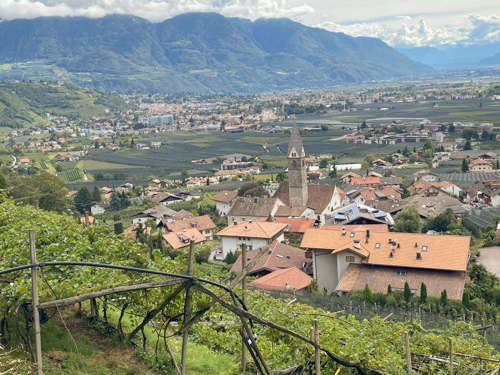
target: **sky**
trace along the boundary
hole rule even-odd
[[[189,12],[215,12],[231,17],[240,17],[249,19],[286,17],[309,26],[324,28],[330,31],[341,32],[354,36],[367,36],[380,38],[393,47],[404,48],[428,46],[442,48],[452,45],[486,44],[500,41],[500,4],[499,0],[364,0],[172,0],[0,0],[0,19],[9,20],[20,18],[33,18],[43,16],[73,16],[102,17],[111,13],[133,14],[154,22],[158,22],[176,15]]]

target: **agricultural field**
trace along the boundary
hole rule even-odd
[[[64,170],[61,172],[57,173],[58,177],[65,183],[67,183],[81,180],[83,177],[82,171],[78,169],[74,168],[76,169],[70,169]]]

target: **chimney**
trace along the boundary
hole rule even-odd
[[[395,257],[394,256],[393,252],[391,252],[389,256],[391,258]]]
[[[249,223],[252,223],[252,220],[249,220]]]
[[[354,241],[354,248],[359,249],[360,249],[360,241],[356,239]]]
[[[237,222],[235,220],[234,225],[237,225]]]
[[[389,239],[389,244],[393,243],[392,242],[392,239]]]
[[[226,197],[227,195],[227,190],[225,193]]]
[[[186,232],[186,228],[183,228],[183,232]]]
[[[398,243],[397,246],[398,250],[400,247],[400,243]]]
[[[345,236],[346,235],[346,231],[345,227],[343,227],[342,232],[342,236]]]
[[[371,229],[367,228],[366,233],[366,238],[368,239],[370,236],[370,230]]]
[[[422,259],[421,254],[422,253],[417,252],[416,254],[416,258],[417,260],[421,260]]]
[[[418,244],[416,242],[415,244],[415,248],[418,248]]]

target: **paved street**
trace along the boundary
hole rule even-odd
[[[482,264],[491,272],[495,274],[496,276],[500,277],[500,246],[495,246],[491,247],[480,248],[481,255],[478,258],[477,263]]]

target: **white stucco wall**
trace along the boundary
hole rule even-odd
[[[334,292],[336,287],[338,283],[337,264],[337,258],[335,255],[331,255],[331,250],[313,250],[313,275],[314,279],[318,282],[318,286],[319,290],[323,290],[324,287],[330,292]]]
[[[269,240],[264,238],[255,238],[226,236],[222,236],[221,240],[223,257],[225,258],[227,254],[231,251],[235,252],[241,250],[241,245],[246,243],[247,247],[247,251],[253,250],[267,245],[269,244]],[[277,238],[278,243],[284,240],[284,233]],[[250,250],[249,246],[253,247]]]
[[[348,267],[350,263],[356,263],[360,264],[362,259],[361,256],[358,255],[353,252],[347,250],[333,255],[337,257],[337,272],[338,278],[336,286],[335,284],[335,289],[338,285],[338,284],[347,270]],[[347,262],[346,257],[349,256],[354,256],[354,262]]]
[[[226,216],[230,208],[232,203],[218,202],[216,202],[216,208],[222,216]]]

